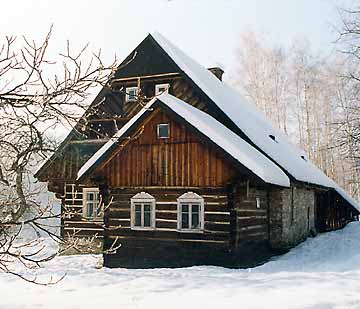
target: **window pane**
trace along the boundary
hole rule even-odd
[[[136,98],[136,90],[134,89],[130,89],[128,93],[129,93],[129,100],[135,100]]]
[[[150,221],[151,215],[151,206],[148,204],[144,204],[144,227],[150,227],[151,225]]]
[[[196,229],[200,228],[200,222],[199,213],[192,213],[192,224],[191,228]]]
[[[190,228],[189,227],[189,217],[188,213],[182,213],[182,221],[181,228],[186,229]]]
[[[182,211],[182,213],[188,213],[189,211],[189,205],[187,204],[183,204],[181,205]]]
[[[141,226],[141,204],[136,204],[135,207],[135,220],[134,225],[137,226]]]
[[[159,124],[158,127],[158,137],[163,138],[168,138],[169,136],[169,125],[167,124]]]
[[[87,203],[87,211],[86,216],[90,218],[92,218],[94,215],[94,208],[93,203]]]
[[[192,204],[192,213],[199,213],[200,211],[200,205],[198,204]]]
[[[196,229],[200,228],[200,205],[198,204],[193,204],[192,207],[192,224],[191,228]]]
[[[88,201],[92,201],[93,199],[93,193],[92,192],[88,192],[87,195],[87,199]]]
[[[189,227],[189,205],[187,204],[182,204],[181,207],[181,228],[186,229],[190,228]]]

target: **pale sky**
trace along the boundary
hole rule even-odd
[[[122,59],[150,32],[157,30],[206,67],[220,64],[228,72],[234,64],[236,50],[239,46],[239,37],[242,32],[252,30],[269,33],[272,44],[288,46],[295,37],[306,38],[316,50],[321,50],[326,53],[333,48],[332,42],[337,38],[332,28],[339,20],[336,5],[343,5],[348,0],[169,0],[96,0],[61,0],[57,1],[41,0],[11,0],[1,4],[0,35],[10,34],[25,35],[30,38],[39,39],[44,36],[52,23],[54,24],[54,33],[51,45],[53,51],[63,51],[68,38],[74,46],[79,47],[89,42],[94,49],[102,48],[104,57],[108,62],[115,53]]]

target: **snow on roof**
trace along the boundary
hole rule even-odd
[[[115,144],[118,138],[122,137],[126,132],[144,112],[148,111],[158,99],[174,112],[205,135],[235,159],[267,183],[288,187],[290,183],[289,179],[285,173],[275,164],[265,156],[237,135],[209,115],[186,103],[168,94],[165,93],[152,100],[135,116],[122,128],[114,135],[114,137],[95,153],[93,157],[82,166],[78,174],[78,180]]]
[[[272,126],[272,125],[262,112],[257,109],[254,105],[249,103],[238,92],[219,80],[209,71],[187,55],[157,32],[151,34],[155,40],[180,68],[247,136],[251,141],[298,181],[334,188],[340,195],[357,209],[360,210],[358,203],[352,198],[332,180],[306,158],[306,154],[289,141],[286,136]]]

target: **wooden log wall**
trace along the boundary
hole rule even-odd
[[[103,232],[103,219],[97,219],[93,221],[83,218],[83,187],[74,185],[76,184],[67,183],[64,190],[65,192],[62,202],[62,220],[61,235],[64,237],[93,237],[102,238]]]
[[[268,207],[268,195],[266,189],[258,188],[245,181],[237,185],[234,196],[233,195],[236,219],[236,225],[235,246],[239,246],[242,242],[251,241],[265,241],[269,239]],[[257,208],[257,197],[260,202],[260,208]]]
[[[172,188],[144,188],[136,190],[128,188],[129,189],[115,189],[111,190],[112,201],[107,213],[107,217],[106,236],[111,240],[116,240],[123,245],[118,250],[118,254],[126,255],[126,248],[146,247],[150,250],[157,246],[163,246],[167,243],[181,247],[183,243],[202,244],[225,248],[229,248],[230,222],[230,210],[228,206],[227,193],[225,188],[201,188],[203,189],[185,188],[178,189]],[[204,231],[199,233],[185,232],[179,232],[177,229],[177,198],[189,191],[193,191],[200,195],[204,198]],[[141,191],[145,191],[155,197],[156,201],[155,210],[156,226],[155,230],[148,231],[132,230],[130,226],[130,198]]]
[[[170,117],[162,111],[158,111],[145,123],[137,137],[132,140],[124,147],[119,146],[118,151],[109,161],[104,164],[102,169],[99,173],[108,180],[108,185],[113,188],[121,187],[152,186],[209,187],[219,187],[224,186],[231,181],[232,178],[239,173],[230,163],[223,158],[221,153],[213,147],[207,143],[203,143],[200,139],[189,131],[186,127]],[[157,138],[157,125],[160,123],[168,123],[170,126],[170,138],[166,139],[161,139]]]

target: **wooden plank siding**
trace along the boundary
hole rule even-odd
[[[99,173],[107,179],[110,188],[124,187],[157,186],[174,187],[222,187],[229,183],[236,174],[235,168],[227,161],[222,156],[219,151],[209,145],[204,143],[184,126],[161,111],[158,111],[142,128],[139,135],[128,143],[125,147],[119,147],[116,154],[112,156],[110,160],[105,163]],[[161,123],[168,123],[170,126],[170,138],[166,139],[161,139],[157,138],[157,125]]]

